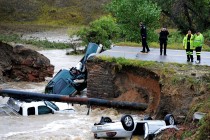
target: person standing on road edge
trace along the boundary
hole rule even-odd
[[[141,52],[144,53],[148,53],[150,50],[147,43],[147,35],[146,26],[142,23],[144,22],[140,22],[139,24],[140,28],[142,43],[142,46],[143,48]],[[146,48],[147,50],[148,51],[145,50]]]
[[[204,38],[202,34],[198,31],[196,31],[196,34],[194,36],[194,45],[196,53],[197,59],[196,63],[199,64],[201,60],[201,53],[202,47],[204,43]]]
[[[185,48],[187,57],[187,62],[191,62],[189,61],[193,62],[193,44],[194,38],[192,32],[191,34],[191,30],[188,30],[188,32],[186,36],[184,37],[183,42],[183,48]]]
[[[169,33],[167,29],[168,28],[163,27],[160,32],[159,35],[160,49],[160,55],[162,55],[162,50],[164,45],[164,54],[166,57],[167,53],[166,55],[167,43]]]

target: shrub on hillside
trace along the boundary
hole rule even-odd
[[[203,33],[205,44],[207,44],[210,48],[210,30],[207,30],[207,31]]]
[[[174,32],[170,32],[170,34],[168,38],[168,42],[171,43],[182,43],[183,37],[186,35],[182,35],[180,31],[176,31]]]
[[[98,44],[102,44],[106,48],[110,48],[110,45],[113,43],[111,42],[115,40],[118,38],[120,31],[120,29],[116,23],[115,19],[113,17],[109,16],[103,16],[105,17],[101,17],[101,18],[90,23],[89,26],[84,28],[80,30],[77,34],[81,39],[84,43],[93,42]]]

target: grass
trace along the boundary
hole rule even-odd
[[[129,42],[119,42],[114,44],[117,46],[125,46],[138,47],[142,47],[141,43]],[[168,43],[167,48],[168,49],[169,49],[184,50],[182,44],[183,43]],[[154,48],[158,48],[160,47],[159,42],[147,42],[149,43],[149,47]],[[202,51],[210,51],[210,47],[209,46],[205,44],[202,49]]]
[[[184,139],[190,137],[195,133],[191,131],[185,131],[182,135],[182,139]]]
[[[194,112],[202,112],[207,114],[197,123],[191,125],[196,125],[197,128],[198,126],[197,133],[189,133],[193,131],[191,130],[186,131],[183,135],[182,133],[182,136],[183,140],[184,138],[188,138],[192,136],[193,134],[195,138],[195,139],[199,139],[199,140],[203,139],[201,140],[208,138],[210,135],[210,108],[209,110],[210,106],[210,97],[209,95],[199,102],[194,104],[191,108],[188,114],[187,120],[188,122],[191,121],[191,116],[192,116]]]
[[[200,122],[199,121],[200,126],[198,130],[198,134],[196,138],[200,140],[206,139],[207,137],[207,139],[210,138],[210,112],[203,118],[202,118]]]
[[[130,66],[143,67],[152,67],[150,66],[155,67],[157,65],[158,67],[158,63],[153,61],[148,61],[134,60],[123,58],[122,57],[118,58],[112,57],[102,56],[97,57],[101,60],[102,60],[106,62],[113,62],[120,65],[126,66]]]
[[[133,42],[117,42],[119,43],[115,43],[114,45],[119,46],[126,46],[139,47],[141,46],[141,44]]]

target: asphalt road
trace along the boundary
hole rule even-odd
[[[118,46],[114,46],[109,50],[102,52],[100,55],[108,56],[113,57],[123,57],[128,59],[132,59],[148,61],[167,62],[172,62],[188,64],[202,65],[206,65],[210,66],[210,52],[206,52],[202,51],[201,54],[201,62],[200,64],[196,64],[195,62],[197,59],[195,52],[194,50],[194,62],[187,62],[186,51],[184,50],[177,50],[167,49],[167,56],[161,55],[160,54],[160,49],[158,48],[150,48],[150,52],[148,53],[141,53],[142,48],[140,47]]]

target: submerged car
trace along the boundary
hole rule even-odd
[[[101,52],[102,50],[102,46],[101,44],[99,45],[95,43],[89,43],[87,47],[87,48],[86,52],[84,56],[76,66],[77,67],[72,67],[70,70],[62,69],[54,76],[52,80],[50,80],[50,81],[45,88],[45,93],[48,94],[54,94],[65,95],[74,96],[77,91],[81,91],[85,89],[87,86],[87,81],[86,83],[87,77],[87,72],[85,64],[88,59],[90,59]]]
[[[121,117],[121,121],[118,121],[114,122],[108,117],[101,117],[101,119],[99,123],[95,123],[91,130],[94,134],[94,138],[96,139],[105,138],[115,138],[113,139],[120,138],[130,138],[130,139],[134,136],[144,137],[142,138],[145,139],[153,139],[153,137],[154,137],[162,131],[168,128],[173,128],[177,130],[179,130],[178,129],[175,124],[175,120],[173,115],[171,114],[167,114],[164,119],[165,120],[152,120],[151,117],[147,117],[146,119],[142,120],[136,120],[134,121],[133,117],[130,115],[125,115]]]
[[[12,109],[16,111],[18,113],[23,116],[35,115],[39,115],[53,113],[51,114],[60,113],[74,113],[75,110],[74,109],[72,106],[66,103],[54,102],[56,103],[54,103],[50,101],[23,101],[11,98],[9,98],[9,100],[7,102],[7,106]]]

